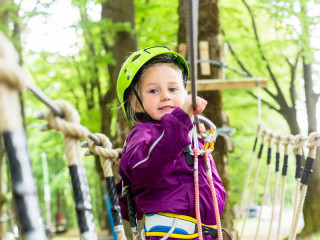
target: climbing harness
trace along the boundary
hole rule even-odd
[[[154,214],[145,214],[145,226],[144,228],[145,236],[149,237],[153,236],[164,237],[161,239],[166,239],[166,237],[182,239],[193,239],[199,237],[197,221],[196,219],[189,216],[182,215],[170,213],[158,213]],[[218,231],[216,225],[209,225],[201,224],[201,230],[204,235],[209,235],[215,238],[218,238]],[[229,240],[232,239],[229,233],[224,229],[221,230],[225,232]]]

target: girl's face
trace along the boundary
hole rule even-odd
[[[181,107],[187,95],[187,93],[184,88],[182,79],[181,72],[168,65],[164,64],[160,64],[152,66],[145,71],[141,77],[138,84],[139,94],[142,100],[145,110],[150,116],[153,120],[160,120],[162,116],[173,111],[177,107]],[[139,104],[137,112],[144,112]]]

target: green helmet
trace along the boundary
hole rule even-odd
[[[132,124],[128,118],[124,104],[125,100],[125,92],[130,86],[135,78],[136,75],[141,68],[151,59],[159,55],[166,54],[171,54],[176,58],[183,75],[185,82],[189,75],[189,69],[187,63],[183,57],[177,53],[164,46],[157,46],[155,47],[145,48],[135,52],[130,55],[125,62],[122,67],[119,74],[117,82],[117,93],[121,106],[129,124],[132,125]]]

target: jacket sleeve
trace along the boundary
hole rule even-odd
[[[146,123],[136,126],[133,131],[135,131],[126,147],[126,152],[121,160],[126,162],[125,170],[123,169],[131,182],[147,186],[158,182],[172,169],[175,163],[175,159],[182,153],[184,147],[190,144],[190,140],[188,134],[193,126],[189,116],[179,108],[177,108],[170,114],[165,114],[161,119],[160,124],[156,124]]]

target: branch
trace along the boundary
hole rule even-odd
[[[281,90],[277,80],[272,70],[268,61],[263,52],[262,48],[258,34],[255,22],[252,11],[248,4],[247,4],[245,0],[242,0],[248,11],[251,18],[252,25],[254,32],[255,37],[257,44],[258,49],[260,53],[261,59],[266,63],[266,67],[273,82],[276,88],[278,93],[277,98],[281,100],[282,103],[286,105],[286,107],[288,107],[287,103]]]
[[[280,110],[276,108],[270,103],[263,99],[261,99],[261,103],[262,102],[268,106],[269,108],[274,110],[281,114]],[[248,90],[247,93],[256,99],[258,99],[258,98],[253,92]]]
[[[249,77],[252,77],[252,75],[249,71],[244,65],[238,57],[233,48],[230,42],[227,39],[226,43],[228,44],[228,47],[232,55],[233,56],[240,67]],[[222,34],[225,36],[226,36],[224,30],[222,30]]]

